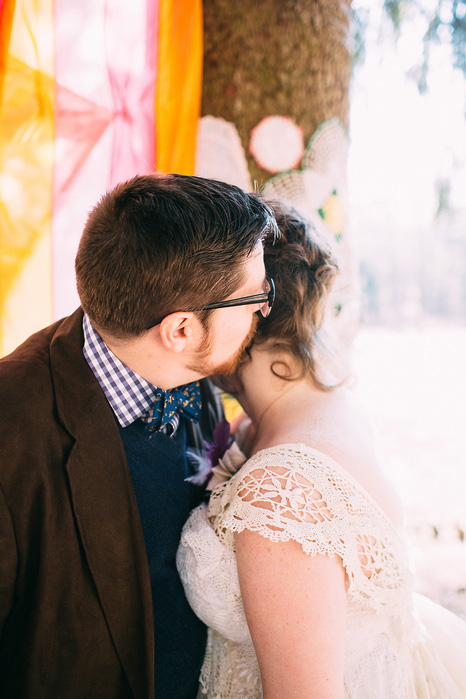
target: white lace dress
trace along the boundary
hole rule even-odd
[[[184,528],[177,557],[177,564],[189,602],[197,614],[209,627],[207,650],[201,674],[199,696],[220,699],[258,698],[262,696],[259,670],[242,604],[234,551],[234,533],[248,528],[273,541],[297,540],[307,555],[337,555],[342,559],[347,578],[347,631],[345,651],[345,696],[357,699],[382,699],[425,698],[457,699],[466,697],[466,624],[446,610],[413,592],[411,574],[403,537],[372,498],[341,466],[328,456],[303,444],[289,444],[262,450],[245,463],[233,477],[215,488],[208,506],[202,505],[194,510]]]

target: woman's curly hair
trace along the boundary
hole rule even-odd
[[[318,386],[325,389],[331,387],[323,382],[319,374],[318,353],[320,342],[319,334],[329,293],[339,268],[329,245],[300,213],[292,207],[280,201],[267,202],[273,211],[281,234],[275,242],[266,238],[264,253],[266,271],[274,280],[276,291],[276,299],[270,316],[266,318],[260,317],[253,344],[257,346],[266,343],[274,350],[292,355],[301,367],[301,376],[310,375]],[[296,379],[282,361],[277,361],[272,367],[273,373],[285,379]]]

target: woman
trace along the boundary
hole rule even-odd
[[[337,268],[329,251],[294,210],[274,206],[282,238],[266,248],[266,268],[276,285],[276,302],[270,317],[260,320],[254,342],[236,376],[237,395],[252,423],[241,444],[247,459],[235,447],[223,458],[223,465],[245,462],[239,470],[212,490],[209,505],[196,508],[185,526],[177,560],[187,596],[197,615],[209,626],[208,646],[201,676],[200,696],[226,698],[307,699],[311,698],[400,699],[404,697],[466,697],[466,625],[447,611],[414,594],[403,533],[400,502],[378,466],[370,429],[348,389],[325,373],[317,361],[319,332],[326,300]]]

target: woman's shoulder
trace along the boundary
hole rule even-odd
[[[387,515],[375,500],[330,456],[304,443],[295,442],[271,446],[259,451],[248,460],[232,479],[213,492],[208,506],[208,519],[220,541],[233,551],[235,546],[234,535],[246,530],[258,533],[273,542],[286,542],[292,540],[300,544],[307,555],[338,555],[342,560],[350,578],[358,581],[356,587],[363,589],[374,572],[368,568],[367,560],[373,561],[374,570],[380,557],[392,552],[390,559],[396,567],[404,554],[404,543]],[[360,560],[361,551],[365,552],[367,559]]]
[[[361,483],[346,466],[344,450],[335,449],[333,445],[328,445],[319,441],[312,443],[308,441],[293,441],[277,440],[276,442],[258,448],[245,463],[236,475],[238,483],[246,478],[250,479],[250,473],[261,474],[265,477],[272,477],[276,475],[293,478],[298,477],[302,484],[306,483],[313,486],[324,483],[334,489],[337,480],[350,481],[356,489],[361,487]],[[338,479],[334,478],[332,474],[338,474]]]
[[[256,443],[253,459],[265,464],[267,461],[286,458],[290,464],[292,460],[297,468],[307,467],[318,471],[324,469],[326,475],[330,471],[337,471],[340,478],[345,478],[375,501],[397,527],[403,524],[403,511],[400,499],[393,484],[385,472],[378,450],[374,430],[371,422],[366,416],[349,390],[343,388],[337,390],[321,403],[318,410],[307,410],[304,405],[299,418],[293,425],[288,422],[286,429],[277,430]],[[317,473],[317,478],[323,474]]]
[[[311,443],[304,441],[280,441],[259,447],[237,473],[225,494],[226,498],[239,497],[244,500],[262,499],[266,490],[268,500],[286,498],[286,492],[302,490],[309,501],[319,500],[324,493],[326,503],[334,508],[339,507],[343,499],[352,501],[360,506],[365,503],[372,509],[381,513],[398,529],[403,523],[403,511],[400,499],[395,489],[376,462],[375,456],[363,453],[357,454],[351,446],[346,449],[343,443],[329,443],[321,439]]]
[[[330,391],[309,391],[302,396],[302,400],[283,414],[278,414],[274,419],[265,421],[260,432],[255,436],[254,453],[284,444],[305,444],[318,450],[336,460],[345,463],[355,452],[368,458],[373,454],[374,439],[372,425],[355,399],[351,391],[342,386]]]
[[[291,503],[293,519],[297,519],[301,510],[304,519],[309,519],[309,511],[315,511],[319,501],[326,510],[330,506],[334,511],[341,506],[343,491],[347,497],[351,497],[351,492],[358,490],[357,484],[353,481],[352,487],[348,487],[349,474],[330,456],[307,444],[300,442],[289,442],[270,445],[255,452],[220,490],[212,493],[213,500],[220,498],[224,507],[232,511],[234,502],[239,508],[244,507],[255,515],[260,510],[274,511],[287,518]]]

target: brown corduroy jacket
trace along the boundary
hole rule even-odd
[[[35,334],[0,364],[0,697],[38,699],[154,699],[154,638],[151,589],[141,524],[126,457],[111,408],[83,356],[82,311]]]

